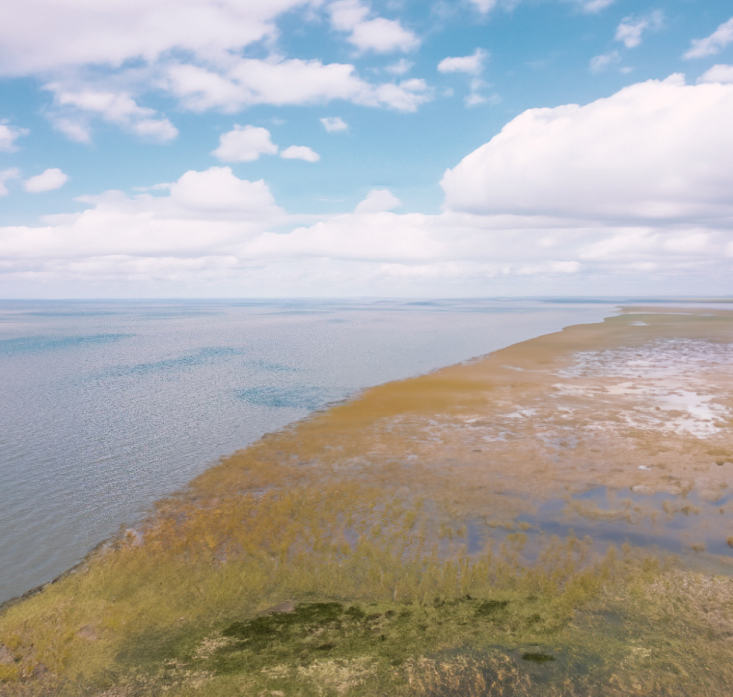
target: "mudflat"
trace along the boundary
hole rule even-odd
[[[259,441],[211,468],[178,495],[160,502],[147,520],[92,555],[81,567],[27,600],[6,607],[0,621],[0,694],[296,694],[510,694],[515,695],[720,694],[733,679],[733,322],[730,311],[632,307],[599,324],[573,326],[425,376],[379,386]]]

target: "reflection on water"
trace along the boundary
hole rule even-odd
[[[519,531],[527,536],[529,554],[534,548],[533,543],[546,536],[591,538],[600,550],[611,544],[618,547],[628,544],[644,548],[653,548],[684,557],[693,564],[707,566],[715,564],[709,555],[719,555],[733,559],[733,531],[726,526],[733,514],[733,493],[724,495],[714,501],[703,498],[694,491],[682,496],[661,492],[645,494],[627,490],[612,490],[605,487],[599,487],[565,498],[555,498],[538,504],[534,514],[521,513],[513,523],[497,529],[496,525],[487,527],[475,521],[469,527],[468,540],[470,551],[477,551],[489,540],[501,540]],[[725,564],[725,568],[729,574],[733,567]]]
[[[50,579],[79,560],[93,546],[136,518],[156,499],[179,488],[217,459],[331,402],[345,398],[370,385],[423,373],[573,324],[598,321],[613,309],[605,304],[470,300],[418,302],[377,301],[87,302],[0,302],[0,563],[0,602]]]

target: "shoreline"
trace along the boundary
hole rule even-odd
[[[691,583],[733,594],[733,512],[733,376],[728,375],[733,349],[733,311],[632,307],[597,324],[576,325],[425,375],[369,388],[351,400],[313,414],[229,456],[194,479],[186,489],[161,501],[138,530],[112,540],[57,580],[0,608],[0,643],[16,658],[18,679],[32,685],[39,664],[54,681],[74,670],[90,675],[132,650],[134,670],[161,670],[160,657],[186,655],[208,675],[202,684],[229,685],[220,663],[231,649],[226,627],[235,617],[256,618],[271,605],[305,618],[312,603],[337,603],[340,613],[382,602],[382,613],[427,612],[459,600],[472,597],[466,611],[479,614],[478,607],[516,607],[517,616],[506,617],[505,656],[522,677],[526,672],[519,646],[564,646],[576,634],[569,619],[595,603],[610,608],[636,584],[652,593],[656,583],[669,584],[669,597],[683,597]],[[570,533],[553,542],[560,521],[598,538],[656,532],[677,535],[690,561],[722,563],[726,581],[692,572],[685,560],[667,567],[653,549],[604,554]],[[257,684],[277,686],[276,680],[243,643],[240,670],[255,671]],[[68,658],[41,658],[39,645],[68,636]],[[437,628],[433,643],[413,640],[415,656],[428,657],[441,640]],[[173,628],[195,648],[161,649]],[[41,617],[60,612],[57,631]],[[544,617],[535,629],[519,617]],[[336,632],[336,619],[324,620],[324,632]],[[326,666],[317,650],[307,665]],[[336,652],[344,637],[321,644]],[[183,676],[180,695],[194,678]],[[300,674],[293,663],[288,685]],[[403,667],[388,680],[403,680]],[[538,591],[545,605],[534,608]],[[216,647],[201,654],[208,640]]]
[[[7,486],[2,521],[0,602],[51,580],[83,558],[94,545],[116,534],[121,522],[134,526],[156,501],[179,490],[210,465],[261,437],[303,417],[315,406],[355,394],[369,386],[434,370],[567,325],[600,319],[607,307],[539,303],[478,301],[412,306],[408,303],[312,303],[295,311],[286,303],[238,308],[219,303],[168,309],[161,320],[151,321],[165,309],[145,303],[72,319],[91,309],[72,304],[63,308],[35,306],[4,326],[3,337],[34,335],[72,337],[136,334],[136,338],[107,344],[23,342],[23,351],[0,356],[9,383],[2,421],[10,440],[0,459]]]
[[[718,310],[714,308],[690,308],[684,307],[656,306],[621,306],[613,314],[596,323],[589,325],[570,325],[557,332],[538,336],[459,363],[438,368],[410,378],[389,382],[366,388],[347,398],[328,403],[296,421],[288,424],[278,431],[262,434],[260,441],[278,437],[329,413],[334,409],[345,408],[359,402],[364,395],[374,390],[386,389],[415,381],[422,381],[449,371],[453,371],[480,365],[497,354],[512,353],[516,348],[554,337],[562,337],[566,331],[587,327],[595,327],[615,318],[640,314],[683,315],[700,316],[706,310],[712,310],[723,315],[729,314],[733,323],[733,310]],[[50,580],[0,603],[0,615],[10,606],[22,602],[64,579],[81,569],[103,548],[113,545],[131,529],[128,524],[123,524],[117,533],[99,542],[85,554],[82,559]],[[207,477],[211,470],[217,469],[222,463],[236,457],[243,450],[238,450],[229,455],[221,457],[218,463],[213,464],[181,489],[161,499],[153,504],[153,509],[166,500],[185,497],[198,480]],[[134,526],[145,525],[152,511],[148,511]],[[652,490],[651,486],[645,493],[658,493],[664,489],[659,488]],[[713,302],[695,298],[694,304]],[[633,489],[634,485],[615,487],[620,490],[627,488]],[[732,470],[733,468],[733,446],[730,453]],[[689,302],[672,299],[669,304],[676,302]],[[245,450],[257,445],[258,441],[248,446]],[[719,300],[715,303],[727,303],[727,300]],[[639,486],[649,486],[647,482]]]

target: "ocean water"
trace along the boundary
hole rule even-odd
[[[616,308],[608,303],[517,300],[383,301],[73,301],[0,301],[0,603],[49,580],[76,563],[94,546],[143,516],[153,501],[182,487],[218,459],[334,401],[350,397],[368,386],[425,373],[573,324],[599,321]]]

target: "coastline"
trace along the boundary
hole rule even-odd
[[[115,535],[121,524],[136,525],[159,499],[175,493],[218,460],[330,403],[353,395],[370,386],[421,374],[578,322],[599,321],[610,309],[598,305],[486,300],[426,303],[361,301],[265,302],[254,306],[227,302],[135,303],[26,303],[16,309],[0,307],[0,371],[7,376],[0,422],[6,440],[0,458],[4,487],[0,549],[0,602],[50,581],[79,561],[98,543]]]
[[[159,503],[151,517],[141,528],[100,551],[34,596],[0,608],[0,643],[8,647],[7,626],[67,598],[83,596],[78,589],[116,569],[135,576],[146,598],[160,573],[150,562],[157,554],[179,569],[182,558],[206,582],[220,585],[234,555],[265,556],[260,562],[273,569],[291,564],[296,546],[299,574],[323,552],[332,572],[359,546],[358,528],[374,560],[384,539],[406,551],[417,537],[424,542],[417,557],[434,547],[441,550],[434,562],[438,567],[455,552],[468,565],[493,542],[548,547],[540,511],[550,502],[562,504],[554,518],[601,529],[608,524],[646,530],[691,518],[704,523],[691,529],[685,544],[698,559],[721,556],[707,553],[712,537],[727,544],[733,508],[727,488],[733,471],[733,385],[727,371],[733,334],[733,312],[718,310],[698,311],[634,307],[597,325],[578,325],[497,351],[477,360],[421,376],[368,389],[355,399],[315,414],[227,458],[195,479],[186,490]],[[429,588],[417,592],[421,579],[379,557],[382,580],[354,584],[346,575],[335,580],[332,592],[342,598],[349,587],[355,599],[424,604]],[[211,618],[252,613],[287,593],[305,598],[317,588],[318,573],[311,569],[312,591],[281,578],[275,590],[258,576],[252,583],[260,592],[244,600],[231,588],[227,600],[208,610]],[[94,647],[116,645],[114,623],[74,607],[76,627],[67,640],[89,652],[89,641],[76,638],[84,627],[94,627]],[[53,677],[67,670],[11,647],[20,681],[32,680],[39,663]],[[265,500],[268,518],[241,537],[242,501],[257,520]],[[87,603],[111,613],[117,595]],[[607,507],[581,496],[604,487]],[[206,595],[196,596],[198,623],[206,616]],[[713,526],[700,506],[709,504],[719,515]],[[587,580],[587,560],[571,572]],[[447,597],[469,586],[452,582]],[[66,656],[67,663],[79,670],[82,659]],[[302,529],[315,531],[303,548]],[[25,620],[31,634],[45,629]],[[510,563],[500,555],[492,557],[497,566]],[[94,665],[111,660],[100,651]],[[696,512],[683,507],[695,497]],[[613,498],[623,490],[635,497]],[[666,366],[653,356],[665,355]]]

